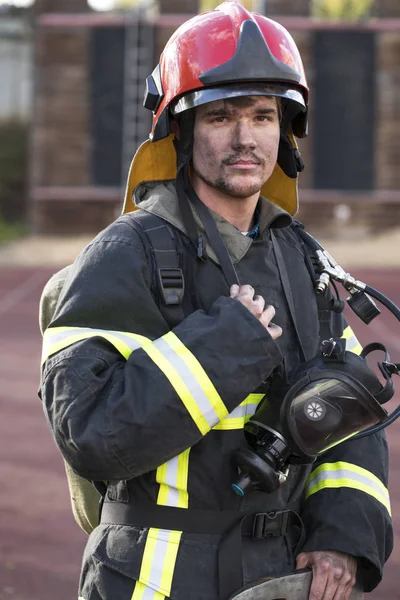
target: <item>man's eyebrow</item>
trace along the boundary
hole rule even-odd
[[[206,118],[224,116],[228,114],[232,115],[233,114],[237,114],[238,110],[233,106],[231,107],[222,107],[218,109],[211,109],[203,113],[202,117],[208,117]],[[277,114],[277,107],[261,107],[263,106],[258,107],[254,106],[253,109],[255,113],[260,114]]]
[[[254,107],[254,111],[260,114],[267,114],[276,113],[278,112],[276,107],[258,107],[260,108]]]
[[[222,107],[218,109],[211,109],[203,113],[203,117],[223,116],[227,114],[231,114],[236,111],[234,111],[230,109],[225,107]]]

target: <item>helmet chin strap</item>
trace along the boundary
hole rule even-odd
[[[287,176],[293,179],[297,177],[298,173],[303,171],[305,165],[298,148],[293,147],[287,132],[291,130],[293,121],[300,111],[296,102],[285,102],[283,115],[281,120],[280,129],[281,128],[277,162]]]

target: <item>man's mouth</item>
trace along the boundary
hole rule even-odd
[[[257,168],[259,165],[259,163],[252,160],[239,160],[237,161],[228,163],[229,165],[230,166],[239,169],[244,170],[248,169],[248,170]]]
[[[254,156],[250,157],[243,158],[237,157],[233,157],[226,159],[225,164],[228,166],[242,170],[249,170],[257,168],[261,164],[261,160]]]

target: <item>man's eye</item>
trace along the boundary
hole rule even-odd
[[[264,115],[260,115],[256,117],[256,120],[260,122],[271,121],[272,119],[271,117]]]
[[[227,117],[225,116],[214,117],[214,122],[219,123],[221,123],[227,121]]]

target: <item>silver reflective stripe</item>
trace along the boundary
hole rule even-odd
[[[189,465],[189,460],[190,448],[157,468],[156,475],[156,480],[160,485],[157,501],[158,505],[171,506],[181,508],[188,508],[188,495],[187,488]]]
[[[164,600],[165,596],[159,592],[147,586],[139,581],[136,581],[134,591],[131,600]]]
[[[358,355],[360,354],[362,350],[362,346],[359,342],[353,331],[349,325],[343,332],[343,336],[346,340],[346,350],[354,353]]]
[[[60,327],[62,328],[47,329],[43,337],[42,363],[51,355],[77,342],[98,336],[109,341],[127,359],[132,352],[142,347],[142,341],[147,342],[147,337],[122,332],[88,328],[68,328]]]
[[[150,528],[148,532],[139,578],[140,582],[167,596],[170,596],[172,582],[176,559],[182,533],[178,531],[172,531],[161,529]]]
[[[326,463],[321,465],[311,473],[306,486],[305,492],[306,498],[323,489],[346,487],[360,490],[370,495],[383,504],[387,509],[390,515],[391,510],[389,493],[387,489],[384,485],[374,474],[363,468],[353,464],[340,461],[336,463]]]
[[[248,404],[250,403],[242,404],[244,403],[241,404],[232,411],[225,419],[226,420],[238,418],[243,418],[247,416],[252,416],[256,411],[258,405],[258,401],[253,404]]]
[[[249,395],[246,399],[227,416],[213,427],[213,430],[218,430],[225,431],[229,430],[242,429],[246,423],[255,413],[260,401],[264,398],[265,394],[258,394],[254,393]]]
[[[209,399],[203,390],[197,379],[190,370],[185,363],[180,357],[163,338],[158,338],[153,344],[161,353],[166,359],[175,369],[186,386],[210,428],[220,420]]]
[[[159,592],[147,586],[143,586],[144,588],[141,596],[141,600],[161,600],[165,599],[165,596]]]
[[[167,462],[165,475],[163,484],[167,486],[166,493],[165,503],[161,503],[169,506],[178,507],[179,501],[179,490],[177,489],[178,467],[178,457],[174,457],[174,458]]]
[[[142,348],[167,378],[203,436],[210,430],[212,425],[227,416],[228,411],[209,377],[195,357],[172,331],[155,342],[141,335],[125,332],[73,327],[50,328],[45,332],[42,359],[42,363],[51,355],[77,342],[98,336],[108,341],[127,361],[133,350]]]

